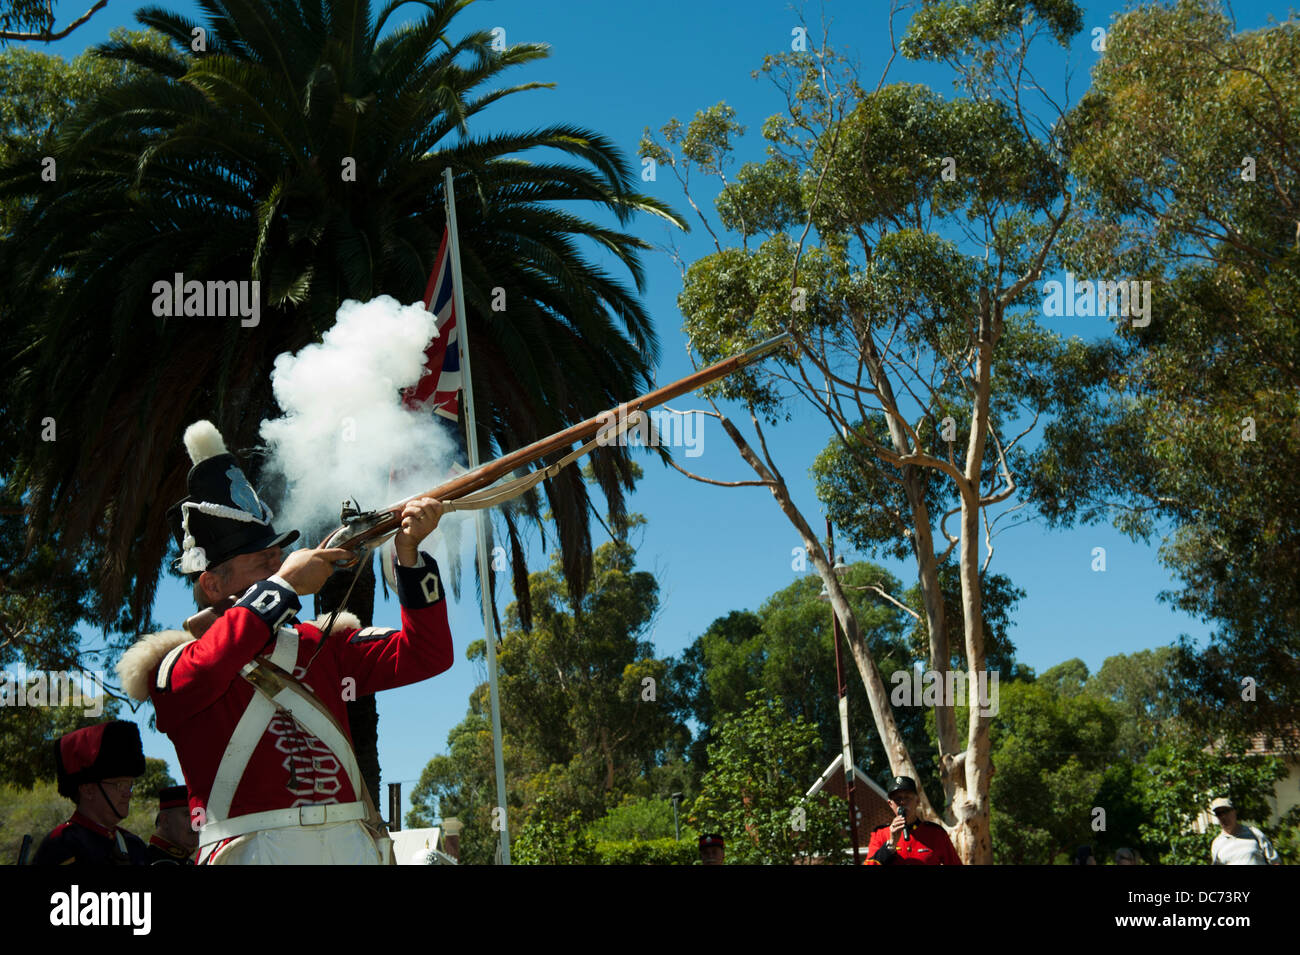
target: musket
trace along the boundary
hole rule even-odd
[[[372,511],[361,511],[354,502],[345,501],[340,515],[341,525],[323,538],[320,548],[342,548],[352,551],[354,556],[336,562],[338,567],[349,567],[397,532],[407,503],[429,497],[443,503],[443,512],[484,508],[498,505],[526,491],[598,446],[615,442],[629,427],[640,427],[643,412],[734,373],[762,359],[792,339],[786,332],[715,364],[475,468],[428,490]],[[188,619],[184,627],[197,637],[234,603],[235,598],[228,598]],[[561,459],[497,485],[500,479],[561,451],[568,451]]]
[[[757,362],[792,339],[786,332],[715,364],[482,465],[424,492],[376,510],[363,512],[350,502],[343,503],[340,526],[325,537],[320,546],[346,548],[359,554],[380,545],[400,529],[402,512],[409,502],[429,497],[443,502],[443,512],[490,507],[510,499],[531,488],[599,445],[613,443],[627,428],[640,426],[640,413],[716,381]],[[493,487],[499,479],[581,442],[581,446],[556,462]],[[341,563],[350,567],[352,559]]]

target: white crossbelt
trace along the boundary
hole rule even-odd
[[[222,818],[228,811],[251,755],[277,708],[287,710],[293,719],[324,743],[339,761],[356,793],[364,785],[351,745],[343,734],[308,703],[294,687],[286,687],[269,699],[256,689],[223,755],[208,804],[207,822],[199,829],[199,844],[205,848],[226,839],[260,830],[301,826],[311,826],[366,819],[368,814],[362,801],[343,804],[318,804],[242,815],[228,819]],[[291,671],[297,656],[298,638],[292,627],[281,627],[270,661],[282,670]],[[251,670],[253,663],[243,669]]]
[[[343,804],[317,804],[243,815],[227,820],[206,825],[201,828],[201,840],[205,845],[257,831],[281,828],[314,826],[361,820],[367,816],[366,807],[360,801]]]
[[[213,823],[227,818],[236,792],[252,754],[275,714],[276,705],[255,691],[228,743],[218,766],[206,805],[206,818],[200,832],[200,843],[205,844],[204,838],[209,820]],[[292,671],[298,655],[298,635],[291,626],[283,626],[277,634],[275,647],[269,659],[283,669]]]

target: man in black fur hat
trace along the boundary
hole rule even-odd
[[[149,865],[148,850],[141,839],[117,825],[128,815],[134,779],[145,772],[145,764],[138,728],[133,722],[112,721],[83,728],[63,736],[55,743],[57,791],[77,804],[71,819],[55,828],[42,842],[32,862],[38,865],[82,864],[117,865]]]

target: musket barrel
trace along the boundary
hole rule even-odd
[[[793,339],[789,332],[782,333],[752,347],[735,357],[740,360],[742,365],[751,363],[765,356],[783,344],[789,344]]]
[[[577,442],[588,440],[613,416],[624,415],[654,407],[702,387],[762,358],[790,340],[789,333],[783,333],[745,351],[639,397],[632,399],[587,420],[489,462],[441,486],[439,490],[449,495],[468,493],[486,486],[520,466],[569,447]]]
[[[791,340],[789,333],[783,333],[733,356],[646,394],[630,400],[591,418],[490,461],[417,497],[432,497],[442,500],[451,500],[487,487],[507,474],[593,437],[614,418],[654,407],[720,379],[766,356]],[[398,524],[398,517],[408,501],[416,498],[409,498],[383,508],[394,516],[339,546],[349,546],[351,541],[363,541],[386,535]],[[329,546],[329,542],[346,529],[340,528],[327,536],[321,546]]]

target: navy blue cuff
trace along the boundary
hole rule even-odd
[[[280,626],[292,619],[301,608],[301,603],[297,594],[291,589],[269,580],[264,580],[252,585],[235,604],[236,607],[243,607],[253,612],[265,623],[272,634],[276,633]]]
[[[889,864],[894,862],[897,854],[896,850],[885,844],[879,848],[871,858],[879,864]]]
[[[406,567],[399,564],[395,564],[395,574],[399,601],[402,606],[411,609],[421,609],[432,606],[443,600],[444,592],[436,562],[422,552],[418,552],[419,562],[415,567]]]

